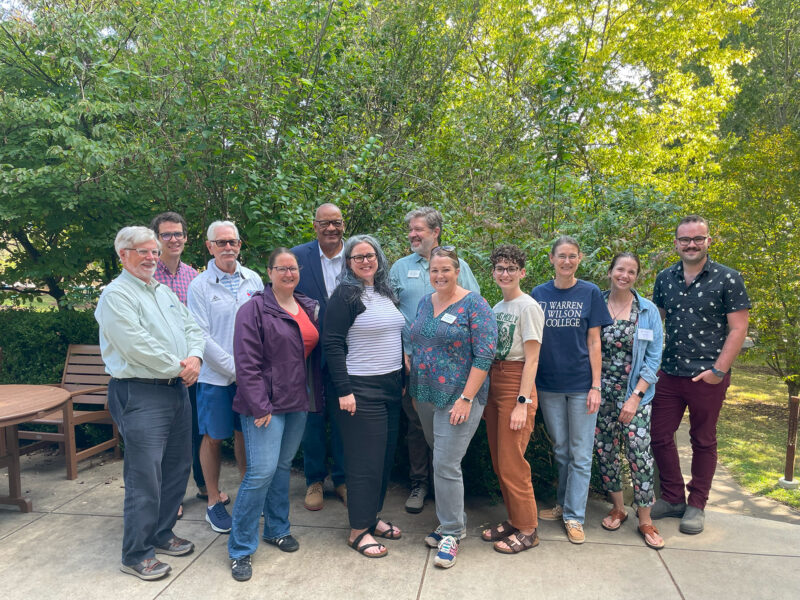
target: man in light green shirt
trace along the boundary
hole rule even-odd
[[[115,247],[124,270],[102,293],[95,312],[99,327],[100,346],[106,370],[111,376],[108,392],[109,409],[125,443],[124,482],[125,486],[124,525],[121,570],[145,580],[160,579],[172,569],[154,557],[156,553],[178,556],[191,553],[195,547],[192,543],[175,535],[172,531],[186,487],[191,465],[191,410],[187,387],[196,381],[200,370],[205,342],[201,330],[185,307],[171,290],[153,278],[160,252],[160,245],[153,231],[144,227],[124,227],[116,236]]]

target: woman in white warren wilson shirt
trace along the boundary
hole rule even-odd
[[[405,322],[388,281],[389,266],[377,240],[367,235],[352,236],[344,245],[345,261],[339,284],[328,301],[323,332],[323,344],[330,374],[338,397],[339,409],[337,419],[343,443],[348,500],[347,504],[351,530],[347,544],[366,557],[377,558],[387,555],[387,548],[374,538],[400,539],[400,529],[377,517],[382,508],[394,456],[400,418],[403,377],[401,333]],[[326,402],[335,402],[337,398],[328,398]]]

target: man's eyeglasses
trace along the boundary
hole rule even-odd
[[[238,239],[230,239],[226,240],[210,240],[208,241],[217,245],[215,246],[222,248],[229,244],[232,248],[236,248],[241,245],[242,241]]]
[[[693,237],[681,237],[677,238],[678,243],[682,246],[687,246],[692,242],[696,245],[700,245],[704,243],[708,238],[708,236],[697,236]]]
[[[352,255],[348,257],[357,263],[362,263],[366,261],[371,262],[377,258],[377,254],[373,252],[373,253],[362,254],[358,255]]]
[[[129,251],[134,251],[142,258],[147,258],[153,256],[157,258],[161,256],[161,250],[156,249],[152,250],[151,249],[131,248],[123,248]]]
[[[165,232],[158,234],[160,239],[165,242],[175,239],[176,241],[180,241],[186,238],[184,232]]]
[[[516,274],[520,269],[516,266],[511,266],[505,267],[497,265],[493,269],[494,273],[501,276],[505,271],[510,275]]]
[[[300,271],[300,267],[296,266],[276,266],[269,269],[274,270],[283,275],[287,273],[296,274]]]
[[[333,227],[337,228],[341,228],[345,222],[341,219],[335,220],[316,220],[315,218],[314,222],[318,225],[323,229],[324,229],[332,225]]]

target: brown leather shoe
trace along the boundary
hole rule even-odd
[[[566,520],[564,524],[569,541],[575,544],[581,544],[585,542],[585,536],[582,524],[575,520]]]
[[[338,486],[336,486],[335,491],[336,495],[341,499],[345,507],[347,506],[347,488],[346,484],[341,484]]]
[[[561,520],[563,516],[563,507],[557,504],[552,508],[543,510],[538,513],[538,516],[540,519],[552,521]]]
[[[323,509],[323,482],[317,482],[308,486],[304,502],[304,506],[307,510],[316,511]]]

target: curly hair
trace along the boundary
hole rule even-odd
[[[516,246],[512,244],[504,244],[495,248],[490,255],[490,261],[493,267],[500,261],[505,261],[516,265],[521,269],[525,269],[526,256],[524,252]]]

